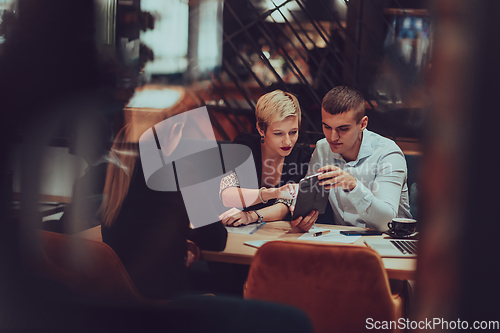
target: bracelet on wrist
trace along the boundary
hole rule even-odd
[[[262,191],[267,188],[263,187],[261,187],[259,190],[259,195],[258,193],[259,199],[260,199],[262,203],[266,204],[269,201],[267,200],[264,201],[262,197]]]

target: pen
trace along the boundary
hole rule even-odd
[[[262,222],[262,223],[256,226],[250,233],[251,234],[255,233],[257,231],[263,226],[267,223],[266,222]]]
[[[319,236],[330,232],[330,230],[324,230],[326,231],[317,232],[313,234],[313,237]]]

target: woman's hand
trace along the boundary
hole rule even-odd
[[[224,225],[232,226],[236,227],[242,225],[246,225],[257,221],[258,217],[253,211],[247,212],[242,211],[236,208],[232,208],[224,213],[219,216],[219,217]]]
[[[298,187],[299,185],[295,183],[289,183],[285,185],[284,185],[279,188],[278,187],[278,192],[276,196],[276,199],[280,198],[283,199],[294,199],[297,195],[298,191]]]
[[[221,221],[237,213],[241,212],[241,210],[237,208],[232,208],[228,210],[220,215],[219,214],[219,218]]]
[[[303,217],[299,217],[291,222],[292,227],[297,227],[301,230],[307,232],[313,226],[317,219],[320,213],[316,210],[312,210],[307,216]]]

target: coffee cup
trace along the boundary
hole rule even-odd
[[[408,236],[416,232],[417,225],[417,221],[415,219],[403,218],[395,218],[390,222],[388,224],[389,230],[393,235],[401,237],[402,236]]]

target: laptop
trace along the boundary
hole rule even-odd
[[[364,240],[366,245],[370,247],[379,253],[381,257],[394,257],[398,258],[415,257],[417,256],[417,248],[418,240],[399,239],[385,238],[368,238]]]

